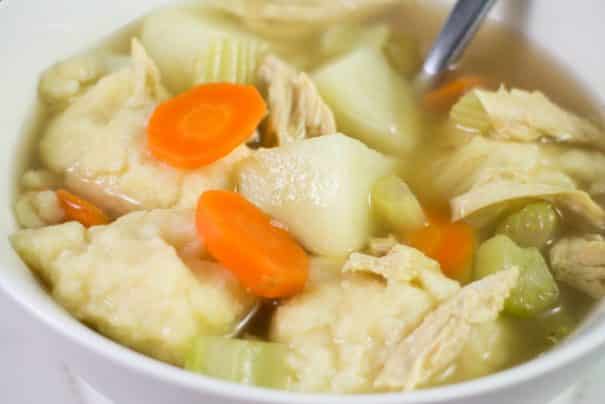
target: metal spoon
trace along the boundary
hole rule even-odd
[[[251,309],[239,322],[231,332],[226,336],[232,338],[236,338],[240,336],[248,327],[248,326],[255,317],[260,310],[262,303],[258,302]]]
[[[496,0],[458,0],[450,14],[444,26],[427,57],[421,71],[416,78],[417,87],[423,91],[435,85],[443,73],[456,63],[476,33],[488,13],[496,2]]]

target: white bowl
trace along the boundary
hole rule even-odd
[[[0,199],[0,285],[2,290],[27,309],[32,321],[39,322],[56,348],[54,353],[74,372],[117,403],[134,403],[161,404],[171,402],[183,404],[206,402],[216,404],[259,403],[324,404],[435,403],[466,404],[516,404],[545,403],[576,381],[595,364],[605,350],[605,308],[602,304],[573,338],[540,358],[510,370],[467,383],[412,393],[356,396],[300,395],[245,387],[198,376],[150,359],[125,348],[90,330],[71,317],[55,303],[38,284],[10,247],[8,236],[16,229],[11,206],[24,127],[35,99],[37,78],[42,69],[57,60],[83,48],[154,7],[169,2],[165,0],[107,0],[101,1],[61,0],[0,0],[0,75],[2,79],[0,91],[0,189],[4,197]],[[605,36],[605,3],[600,0],[508,0],[501,2],[493,17],[523,32],[553,54],[578,75],[599,101],[601,111],[605,103],[605,55],[600,39]]]

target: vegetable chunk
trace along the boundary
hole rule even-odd
[[[254,86],[223,83],[213,83],[198,86],[159,105],[152,114],[147,129],[147,142],[150,151],[157,159],[177,168],[188,169],[196,169],[213,163],[229,154],[249,138],[266,114],[266,106],[258,90]]]
[[[426,217],[423,210],[415,196],[404,181],[396,176],[393,175],[384,177],[375,183],[372,189],[371,200],[373,209],[388,227],[395,232],[407,232],[419,229],[426,224]]]
[[[519,278],[517,286],[512,290],[510,298],[506,301],[505,310],[509,314],[521,317],[532,317],[551,307],[557,302],[559,295],[559,290],[548,267],[539,251],[534,248],[523,249],[517,246],[514,242],[504,235],[498,235],[483,243],[477,251],[474,274],[476,279],[481,279],[497,272],[514,268],[519,269]]]
[[[240,164],[238,176],[239,190],[245,197],[285,226],[307,249],[316,254],[339,257],[363,247],[369,238],[373,225],[369,202],[371,187],[377,179],[394,171],[395,165],[392,160],[368,148],[359,142],[340,134],[334,134],[292,143],[278,148],[261,150]]]
[[[339,130],[364,142],[368,145],[384,153],[401,156],[411,151],[418,141],[419,117],[414,102],[412,87],[390,67],[384,55],[376,48],[362,47],[316,72],[313,76],[321,94],[334,112]]]
[[[224,191],[210,191],[203,194],[199,200],[196,217],[197,229],[201,239],[205,241],[209,251],[217,260],[225,265],[250,292],[258,296],[269,298],[279,298],[288,297],[299,292],[304,288],[308,275],[309,260],[305,252],[291,236],[288,232],[274,225],[269,217],[237,193]]]
[[[185,369],[198,373],[235,382],[262,387],[281,389],[288,387],[290,375],[286,363],[288,347],[283,344],[233,339],[224,337],[202,336],[196,338],[193,344],[193,348],[189,351],[185,365]]]
[[[553,206],[547,203],[535,203],[524,206],[521,210],[510,215],[503,220],[498,227],[497,233],[506,235],[521,247],[535,247],[539,249],[545,246],[551,242],[555,236],[557,232],[559,224],[559,216]]]

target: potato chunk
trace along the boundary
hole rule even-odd
[[[376,179],[394,170],[394,162],[359,142],[340,134],[334,134],[296,142],[278,148],[261,150],[242,162],[238,175],[240,192],[264,211],[282,223],[313,253],[330,256],[343,256],[364,246],[370,235],[372,223],[368,200],[371,188]]]

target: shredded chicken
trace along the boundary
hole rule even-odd
[[[302,391],[361,392],[373,391],[372,383],[397,343],[419,325],[426,314],[442,301],[454,295],[459,289],[459,285],[441,273],[438,264],[413,248],[397,245],[387,256],[378,258],[361,254],[352,254],[341,271],[331,272],[328,278],[324,276],[321,282],[314,282],[302,293],[279,307],[272,323],[272,340],[289,344],[292,348],[288,361],[295,374],[293,389]]]
[[[455,361],[463,350],[471,335],[474,326],[495,320],[501,311],[504,303],[517,283],[519,273],[517,269],[500,272],[464,287],[453,297],[441,305],[426,317],[420,326],[403,340],[391,353],[384,367],[375,381],[374,386],[381,389],[409,391],[428,382],[438,373]]]
[[[605,228],[605,210],[594,201],[588,193],[576,189],[574,185],[560,184],[553,184],[531,180],[527,182],[504,180],[496,180],[484,185],[476,186],[468,192],[452,199],[450,203],[454,220],[460,220],[486,207],[518,199],[537,198],[547,200],[576,213],[598,228]],[[565,179],[565,175],[561,174],[561,178]]]
[[[336,125],[333,113],[323,100],[314,84],[307,74],[298,72],[285,62],[274,56],[268,56],[259,69],[260,82],[267,88],[270,113],[268,120],[267,134],[271,143],[276,143],[280,145],[307,138],[328,134],[336,133]]]
[[[605,150],[605,133],[591,122],[565,110],[552,102],[542,92],[529,92],[517,89],[508,90],[502,86],[497,92],[481,90],[475,90],[474,92],[490,121],[490,128],[485,135],[501,140],[508,140],[526,142],[536,142],[544,139],[557,142],[591,146]]]
[[[581,237],[571,237],[562,239],[556,243],[550,252],[550,257],[552,269],[556,278],[566,283],[579,290],[584,292],[597,299],[605,297],[605,239],[600,235],[594,234]]]
[[[411,282],[418,282],[421,287],[439,300],[444,300],[451,296],[458,290],[459,286],[457,282],[448,279],[444,280],[438,263],[428,258],[414,249],[397,243],[388,254],[382,257],[375,257],[359,253],[354,253],[350,255],[349,259],[345,264],[342,270],[344,272],[370,272],[393,281],[413,283]]]
[[[605,228],[605,210],[594,201],[588,193],[579,189],[577,180],[573,177],[577,172],[569,159],[565,167],[560,154],[553,153],[551,148],[546,149],[537,144],[526,144],[500,141],[474,136],[464,143],[455,145],[449,154],[444,150],[445,157],[436,161],[431,172],[436,176],[434,186],[441,197],[450,199],[453,218],[458,221],[489,207],[497,207],[516,200],[527,199],[541,199],[551,201],[560,207],[574,212],[594,227]],[[497,217],[497,209],[490,209],[494,212],[483,212],[484,216]]]

